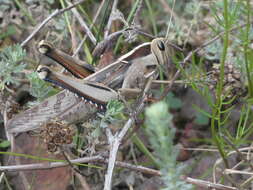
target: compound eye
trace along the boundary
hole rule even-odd
[[[165,47],[164,42],[160,40],[160,42],[159,40],[157,44],[158,48],[162,51],[165,51]]]

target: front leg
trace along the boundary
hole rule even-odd
[[[126,73],[125,76],[122,86],[118,91],[121,95],[127,99],[135,98],[142,93],[144,87],[147,81],[147,79],[154,75],[157,67],[157,62],[155,56],[152,54],[149,55],[141,58],[135,59],[130,67]]]
[[[137,97],[141,94],[142,90],[138,88],[120,88],[118,91],[118,93],[126,99],[132,99]]]

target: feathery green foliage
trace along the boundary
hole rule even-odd
[[[175,129],[172,123],[172,115],[168,111],[168,105],[164,102],[159,102],[148,107],[145,112],[146,118],[145,122],[146,126],[146,131],[149,137],[149,141],[155,152],[155,156],[157,164],[162,172],[162,177],[166,187],[165,186],[164,190],[180,190],[182,189],[187,190],[193,188],[191,184],[188,184],[181,180],[180,177],[183,173],[186,168],[184,164],[177,163],[177,157],[179,153],[179,149],[174,145],[173,141],[175,134]]]
[[[54,88],[46,83],[46,82],[40,79],[39,78],[36,72],[34,72],[27,75],[28,80],[29,79],[31,87],[30,90],[30,94],[35,97],[40,101],[44,100],[46,98],[55,94],[59,92],[59,91]]]
[[[99,115],[102,119],[101,118],[101,122],[100,126],[103,128],[105,128],[107,126],[107,122],[112,123],[116,121],[120,118],[122,119],[123,115],[122,110],[123,112],[124,107],[123,103],[120,102],[116,100],[112,100],[108,102],[106,111],[104,115],[100,114]]]
[[[15,45],[13,46],[9,46],[5,48],[1,53],[0,51],[0,90],[3,90],[5,87],[5,85],[14,84],[19,84],[18,80],[17,79],[17,74],[23,71],[23,70],[26,66],[26,64],[22,63],[23,60],[26,55],[26,52],[22,48],[20,45]]]

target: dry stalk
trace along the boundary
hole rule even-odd
[[[84,2],[86,0],[81,0],[77,2],[72,5],[65,8],[58,10],[60,9],[57,9],[50,15],[41,23],[40,23],[32,33],[21,43],[21,47],[24,47],[38,32],[53,18],[65,12],[66,11],[67,11]]]

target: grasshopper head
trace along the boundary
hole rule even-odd
[[[167,60],[170,55],[169,56],[170,52],[169,47],[165,42],[165,38],[158,38],[154,39],[151,43],[151,51],[155,56],[157,60],[157,64],[159,65],[163,65],[167,63]]]
[[[157,63],[159,66],[159,67],[163,69],[166,75],[167,75],[169,79],[170,77],[174,71],[175,66],[172,62],[172,57],[174,56],[175,52],[173,47],[167,42],[165,38],[155,38],[151,43],[151,50],[152,54],[156,57]]]

